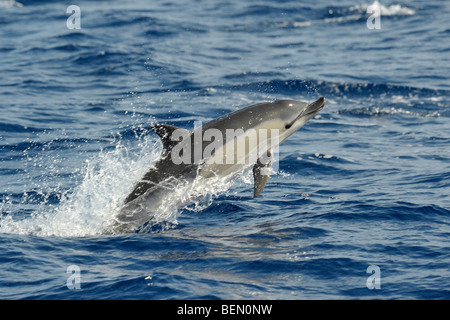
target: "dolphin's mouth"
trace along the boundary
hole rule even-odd
[[[306,107],[292,122],[287,124],[285,127],[287,129],[291,128],[299,119],[305,117],[305,116],[309,116],[311,117],[318,113],[324,106],[325,104],[325,99],[326,98],[322,97],[316,101]]]

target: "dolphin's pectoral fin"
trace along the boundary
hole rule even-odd
[[[254,193],[253,198],[254,198],[258,197],[263,190],[270,176],[272,165],[272,155],[270,151],[267,152],[268,157],[264,157],[264,161],[262,161],[261,157],[254,166],[253,168],[254,186]]]
[[[164,148],[166,152],[170,151],[178,142],[179,144],[179,138],[188,136],[192,134],[192,131],[171,125],[165,124],[155,124],[150,126],[150,129],[156,133],[161,138]],[[177,134],[173,135],[176,130]]]

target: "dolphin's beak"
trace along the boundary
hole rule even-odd
[[[311,118],[321,110],[325,105],[325,98],[321,96],[318,100],[310,104],[302,110],[302,111],[292,122],[287,125],[286,124],[286,129],[288,129],[296,122],[300,119],[304,117],[309,116],[309,118]]]
[[[324,106],[325,104],[325,99],[326,98],[322,97],[318,99],[318,100],[307,106],[301,114],[302,118],[304,116],[318,113]]]

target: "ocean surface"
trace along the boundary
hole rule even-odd
[[[342,1],[183,1],[102,1],[0,0],[0,299],[450,299],[450,1],[379,1],[380,17],[367,12],[372,0]],[[278,166],[260,196],[253,200],[253,180],[249,169],[230,183],[200,189],[198,198],[179,210],[164,210],[164,222],[144,232],[106,235],[105,228],[137,181],[159,157],[163,145],[149,127],[153,123],[167,123],[192,130],[195,121],[206,122],[224,114],[255,103],[286,98],[311,102],[322,96],[327,100],[325,108],[279,147]],[[78,5],[79,11],[67,11],[69,5]]]

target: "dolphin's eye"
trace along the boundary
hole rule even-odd
[[[285,125],[285,129],[287,129],[291,128],[293,123],[289,123]]]

